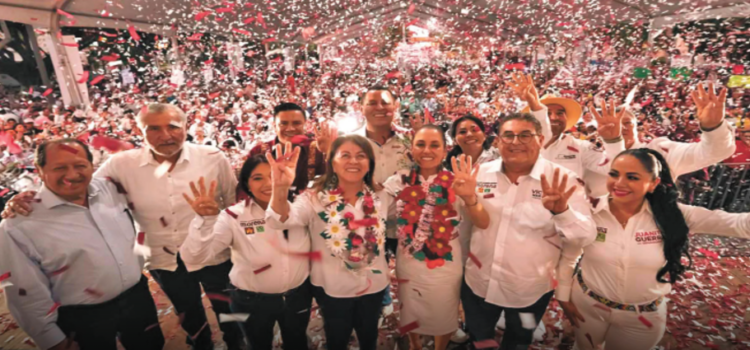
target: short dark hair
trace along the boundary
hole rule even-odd
[[[255,198],[249,189],[248,182],[252,173],[258,165],[265,163],[267,164],[269,163],[265,155],[266,154],[259,154],[248,158],[244,163],[240,171],[239,176],[239,181],[238,185],[239,189],[251,198]]]
[[[514,120],[518,120],[530,123],[534,125],[535,132],[540,135],[542,134],[542,125],[534,116],[529,113],[514,113],[509,115],[502,119],[498,126],[498,135],[502,129],[503,125],[508,122]]]
[[[362,94],[360,100],[363,104],[365,99],[365,98],[368,93],[374,91],[387,91],[395,101],[399,98],[388,88],[380,85],[375,85],[370,87]]]
[[[86,154],[87,159],[89,162],[93,162],[93,156],[90,150],[85,143],[77,139],[69,138],[65,138],[63,139],[53,140],[44,142],[37,147],[35,155],[35,163],[38,168],[42,168],[46,165],[47,157],[46,152],[48,147],[53,145],[57,145],[67,143],[73,143],[77,144],[83,148]]]
[[[326,170],[323,175],[317,178],[313,184],[313,189],[317,192],[321,192],[327,189],[338,187],[338,179],[333,169],[333,163],[334,157],[339,148],[345,143],[350,142],[361,148],[367,156],[369,160],[369,170],[364,179],[365,184],[372,189],[374,187],[373,178],[376,166],[374,152],[370,143],[365,137],[353,134],[341,136],[334,140],[329,148],[326,160]]]
[[[274,114],[273,112],[274,119],[279,113],[283,112],[290,111],[298,111],[302,114],[306,121],[307,116],[305,110],[297,104],[288,102],[284,102],[274,107]]]

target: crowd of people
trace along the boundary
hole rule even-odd
[[[456,58],[405,70],[392,60],[371,58],[352,63],[305,64],[287,71],[280,62],[235,75],[217,70],[217,77],[176,77],[145,70],[130,84],[115,75],[90,88],[91,105],[84,108],[64,106],[52,95],[38,91],[4,91],[0,105],[4,196],[20,192],[7,202],[0,227],[0,278],[12,316],[42,349],[116,349],[118,339],[126,349],[162,349],[164,338],[143,270],[147,270],[172,302],[192,349],[214,349],[201,289],[208,295],[228,349],[271,349],[277,322],[285,349],[307,349],[307,330],[314,301],[322,312],[327,350],[347,349],[354,331],[361,350],[377,348],[379,319],[391,304],[391,285],[399,284],[400,332],[407,335],[411,349],[422,349],[422,337],[434,337],[435,349],[445,350],[451,340],[466,331],[472,348],[528,349],[552,298],[556,299],[574,327],[577,349],[652,349],[666,332],[668,293],[690,267],[688,232],[750,238],[750,216],[678,204],[678,177],[693,176],[722,161],[739,167],[750,161],[750,98],[744,89],[722,87],[727,77],[713,70],[696,70],[683,77],[654,65],[646,79],[631,77],[623,63],[601,59],[570,71],[538,62],[501,64],[492,56],[478,63]],[[501,342],[495,340],[495,328],[502,317],[505,330]]]

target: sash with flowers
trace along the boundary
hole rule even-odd
[[[378,209],[380,204],[380,199],[371,189],[366,187],[364,192],[360,192],[356,195],[363,200],[363,206],[364,218],[356,221],[352,212],[343,213],[346,206],[343,197],[343,190],[339,188],[322,191],[318,193],[318,199],[325,209],[317,214],[326,224],[326,229],[319,234],[326,240],[327,246],[333,255],[341,259],[346,268],[353,272],[365,271],[374,264],[375,260],[381,253],[385,239],[385,219],[379,215]],[[360,227],[365,227],[365,237],[358,235],[355,231]],[[375,273],[383,273],[377,270],[371,270]]]
[[[420,183],[418,179],[418,170],[415,166],[408,176],[402,176],[403,184],[410,184],[397,195],[397,216],[398,232],[400,244],[413,258],[426,263],[428,268],[433,269],[444,265],[446,261],[453,261],[452,248],[449,242],[458,236],[457,228],[460,218],[453,206],[455,196],[451,188],[454,178],[453,174],[448,171],[440,171],[432,183]]]

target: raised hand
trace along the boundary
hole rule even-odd
[[[479,164],[472,166],[472,159],[463,154],[458,157],[452,157],[451,162],[455,178],[452,187],[455,194],[465,200],[463,201],[474,203],[475,201],[475,194]]]
[[[326,154],[328,151],[332,142],[337,136],[337,130],[336,126],[332,125],[327,121],[325,121],[320,124],[320,127],[315,129],[314,132],[316,140],[318,150],[322,153]]]
[[[270,151],[266,152],[266,157],[271,167],[272,177],[272,187],[279,189],[289,189],[292,185],[296,175],[296,171],[300,150],[298,146],[297,146],[292,149],[292,144],[287,142],[285,145],[283,155],[281,144],[275,145],[276,153],[278,156],[275,160]]]
[[[556,168],[554,172],[552,184],[550,184],[544,174],[541,175],[542,189],[542,203],[546,209],[556,215],[565,212],[568,208],[568,199],[572,196],[576,189],[575,185],[566,191],[565,189],[567,186],[568,176],[566,173],[560,180],[560,169]]]
[[[725,109],[726,103],[727,89],[722,87],[717,97],[715,91],[714,83],[709,83],[707,91],[704,88],[702,83],[690,94],[696,106],[698,119],[699,119],[701,128],[706,129],[713,129],[719,126],[725,118]]]
[[[12,197],[5,206],[5,207],[1,215],[3,219],[14,218],[17,214],[23,216],[28,216],[33,209],[30,203],[33,199],[36,194],[36,191],[26,191],[18,194]]]
[[[557,301],[562,308],[566,316],[573,326],[578,327],[580,326],[579,322],[585,322],[584,318],[572,301],[565,302],[561,301]]]
[[[517,96],[524,101],[527,102],[532,111],[537,111],[543,109],[536,87],[534,85],[533,78],[529,75],[524,74],[520,72],[516,72],[511,75],[512,82],[506,82],[507,86],[514,90]]]
[[[190,187],[194,198],[192,200],[189,195],[183,192],[183,196],[197,214],[204,217],[218,215],[219,211],[219,206],[215,199],[215,195],[217,184],[215,180],[211,182],[209,190],[206,190],[205,181],[203,177],[201,177],[198,182],[198,189],[194,182],[190,182]]]
[[[622,135],[622,126],[621,122],[625,112],[625,108],[622,108],[620,112],[616,112],[617,104],[614,99],[610,99],[610,103],[609,108],[604,98],[600,102],[602,113],[600,114],[596,109],[593,102],[588,103],[589,110],[595,119],[598,125],[598,132],[604,140],[610,140],[618,138]]]

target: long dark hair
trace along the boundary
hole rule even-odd
[[[252,173],[258,165],[263,164],[263,163],[268,164],[265,154],[259,154],[248,158],[244,163],[240,171],[239,175],[239,179],[238,188],[249,197],[254,199],[254,196],[251,192],[248,186],[248,183]]]
[[[337,179],[333,167],[333,160],[336,153],[343,144],[350,142],[361,148],[365,153],[369,160],[369,170],[365,176],[364,179],[365,184],[371,188],[374,188],[373,179],[375,168],[375,158],[373,149],[369,142],[366,138],[359,135],[348,135],[344,136],[341,136],[334,140],[327,155],[325,174],[315,180],[313,187],[316,191],[321,191],[338,186]]]
[[[681,275],[688,269],[692,267],[692,259],[689,253],[689,228],[681,211],[678,206],[677,201],[679,194],[675,184],[669,167],[664,157],[658,152],[643,148],[636,148],[620,153],[616,158],[628,155],[635,157],[653,175],[654,179],[658,177],[660,181],[652,193],[647,193],[646,198],[651,208],[656,226],[660,230],[663,242],[663,251],[667,264],[658,271],[656,278],[659,283],[674,283],[681,279]],[[688,258],[688,266],[683,265],[681,260],[683,256]],[[667,273],[669,274],[668,281],[664,278]]]
[[[491,146],[491,142],[487,136],[485,130],[484,124],[482,120],[470,114],[468,114],[458,118],[454,120],[449,131],[451,137],[455,142],[457,131],[458,125],[465,120],[469,120],[476,124],[479,129],[485,134],[485,139],[482,145],[483,150],[488,150]],[[456,143],[451,150],[447,155],[445,160],[444,165],[448,170],[453,171],[451,161],[450,161],[453,157],[457,157],[463,153],[463,151],[457,142]],[[477,161],[473,160],[475,162]]]

